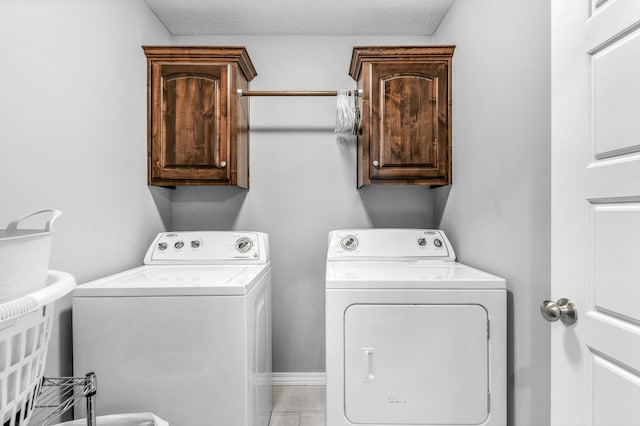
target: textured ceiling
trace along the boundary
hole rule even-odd
[[[454,0],[144,0],[173,35],[430,35],[435,31]]]

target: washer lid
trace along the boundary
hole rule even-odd
[[[168,265],[143,266],[90,282],[79,286],[75,289],[74,297],[120,296],[191,296],[222,295],[246,295],[270,269],[270,264],[264,265],[183,265],[178,266]]]
[[[326,288],[331,289],[503,289],[507,287],[504,279],[457,262],[415,261],[383,262],[362,261],[358,262],[328,262],[326,269]]]

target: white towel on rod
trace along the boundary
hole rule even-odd
[[[350,96],[348,90],[337,90],[337,103],[336,120],[335,133],[347,135],[354,135],[355,118],[356,114],[355,109],[356,96]]]

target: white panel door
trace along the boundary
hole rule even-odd
[[[551,423],[556,426],[619,426],[640,424],[640,0],[552,0],[552,300],[569,297],[576,305],[578,316],[576,324],[554,323],[551,335]]]
[[[377,305],[355,304],[346,309],[344,320],[345,344],[345,413],[350,422],[357,424],[431,425],[483,424],[489,415],[488,313],[484,307],[474,304],[447,305],[381,304]]]

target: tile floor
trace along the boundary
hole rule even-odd
[[[325,426],[325,386],[297,385],[291,386],[279,385],[273,385],[273,409],[269,426]]]

